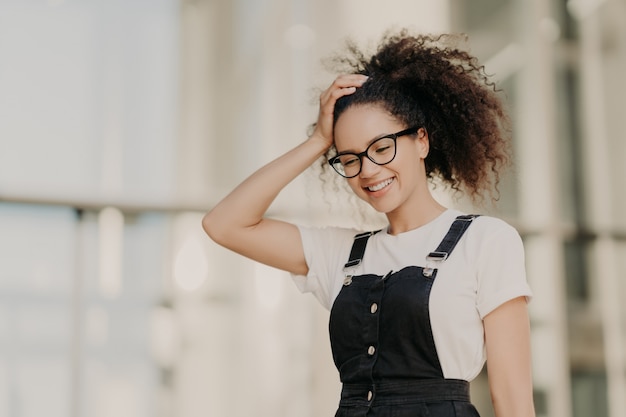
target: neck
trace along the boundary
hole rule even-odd
[[[416,207],[404,207],[393,212],[386,213],[389,224],[388,234],[395,235],[418,228],[430,222],[436,218],[447,209],[440,204],[429,194],[427,198]]]

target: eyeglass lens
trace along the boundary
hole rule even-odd
[[[365,152],[360,154],[352,153],[339,154],[333,162],[333,168],[341,175],[349,178],[358,175],[361,169],[362,161],[362,157],[366,156],[373,162],[379,165],[383,165],[391,162],[395,158],[396,149],[395,138],[391,137],[382,137],[369,145]]]

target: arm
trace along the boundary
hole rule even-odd
[[[265,264],[297,274],[306,274],[308,270],[298,229],[295,225],[281,221],[264,218],[265,213],[280,191],[290,182],[327,151],[333,142],[333,113],[336,100],[345,95],[352,94],[367,78],[360,75],[345,75],[337,78],[331,86],[321,94],[318,122],[312,135],[305,142],[258,170],[243,182],[203,217],[202,225],[205,231],[217,243],[247,257]]]
[[[489,384],[496,417],[535,417],[532,386],[529,319],[525,297],[519,297],[505,303],[487,315],[484,319],[487,355],[487,363]]]

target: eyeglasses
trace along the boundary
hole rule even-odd
[[[385,165],[390,163],[396,157],[396,141],[398,137],[416,133],[420,127],[413,127],[393,134],[386,135],[377,139],[368,146],[366,150],[358,154],[349,152],[341,153],[330,159],[328,162],[338,174],[346,178],[352,178],[356,176],[361,172],[362,166],[362,157],[366,156],[369,160],[378,165]]]

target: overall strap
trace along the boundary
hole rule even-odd
[[[344,268],[349,268],[354,267],[360,264],[363,258],[364,253],[367,245],[368,239],[373,235],[379,232],[381,230],[376,230],[378,231],[373,231],[362,233],[355,235],[348,262],[344,266]]]
[[[450,254],[469,226],[475,218],[479,217],[479,215],[461,215],[456,218],[444,238],[436,249],[427,256],[428,260],[442,261],[448,258]],[[369,238],[381,230],[362,233],[355,235],[353,244],[350,253],[348,262],[344,266],[344,268],[349,268],[357,266],[361,263]]]
[[[443,261],[447,259],[465,232],[475,218],[479,217],[479,215],[461,215],[456,218],[445,236],[434,252],[429,253],[426,260]]]

